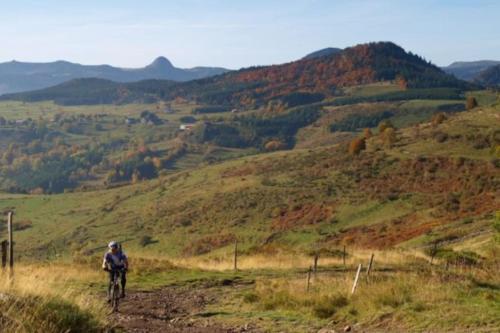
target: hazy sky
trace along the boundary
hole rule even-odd
[[[87,64],[109,64],[126,67],[141,67],[160,55],[167,56],[177,67],[189,67],[199,65],[221,66],[230,68],[286,62],[294,60],[312,51],[329,46],[344,47],[371,41],[393,41],[439,65],[446,65],[455,60],[500,59],[500,0],[494,0],[296,0],[184,0],[145,0],[139,1],[117,0],[67,0],[63,1],[47,0],[34,1],[18,0],[0,1],[0,62],[13,60],[42,62],[62,59]]]

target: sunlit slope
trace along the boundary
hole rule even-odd
[[[15,209],[16,230],[15,235],[17,253],[21,256],[51,257],[73,253],[94,253],[102,251],[110,238],[121,241],[131,250],[164,255],[196,255],[228,249],[238,238],[242,252],[272,252],[280,249],[307,252],[319,247],[333,249],[344,245],[372,248],[384,248],[402,246],[421,246],[437,241],[461,240],[476,235],[487,237],[491,229],[494,212],[500,209],[498,197],[499,179],[498,159],[500,110],[498,105],[455,114],[444,120],[396,131],[395,139],[389,143],[376,133],[366,141],[367,148],[358,155],[349,154],[345,144],[311,149],[300,149],[253,156],[182,172],[128,186],[92,192],[81,192],[52,195],[15,195],[5,194],[0,197],[0,209]]]

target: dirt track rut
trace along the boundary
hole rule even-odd
[[[112,315],[111,323],[116,327],[131,333],[168,332],[204,333],[213,332],[229,333],[250,332],[261,332],[249,323],[238,327],[230,327],[214,320],[209,312],[203,312],[206,306],[217,302],[225,293],[218,289],[212,287],[188,286],[181,287],[167,287],[152,291],[131,291],[120,304],[118,313]],[[235,288],[233,285],[223,288]]]

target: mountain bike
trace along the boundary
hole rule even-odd
[[[108,288],[110,304],[112,308],[112,312],[117,312],[118,310],[119,301],[121,297],[120,290],[120,280],[121,276],[124,272],[125,268],[115,268],[111,270],[112,277],[113,275],[112,283],[109,289]]]

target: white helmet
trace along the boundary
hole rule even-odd
[[[115,241],[111,241],[108,245],[108,246],[110,249],[114,248],[118,248],[118,243]]]

